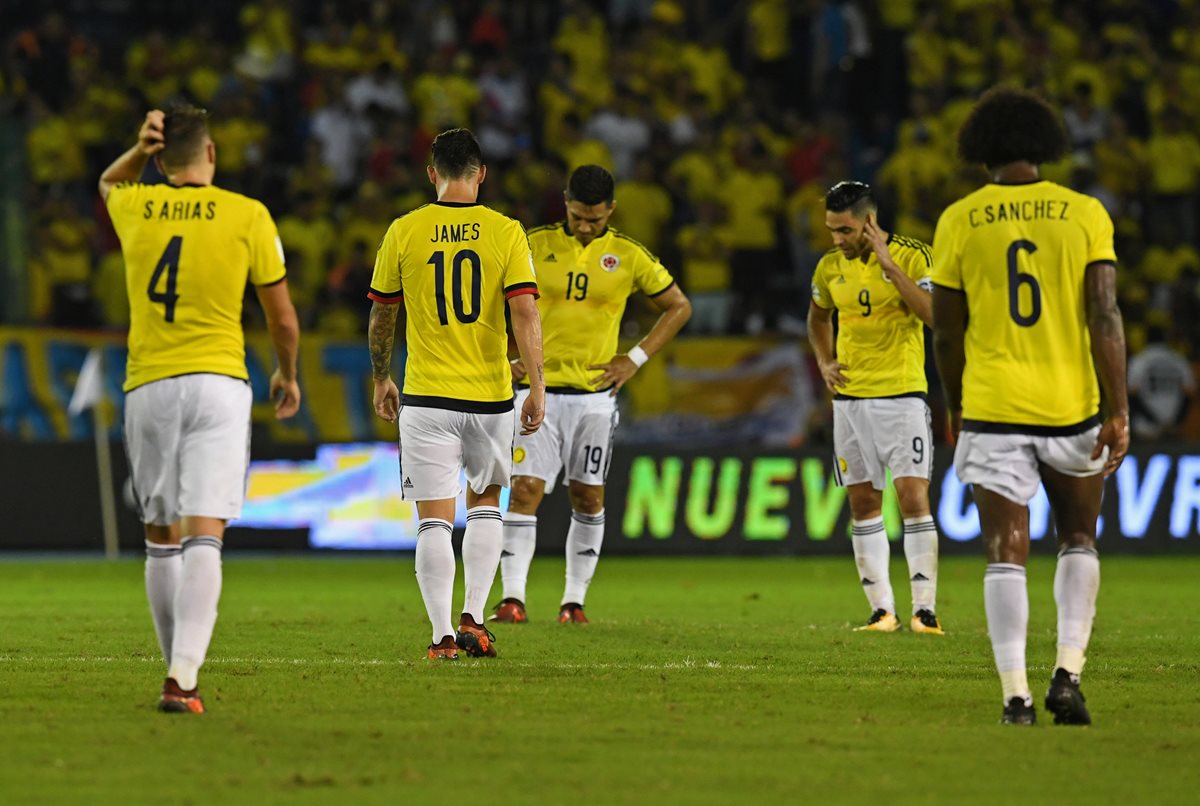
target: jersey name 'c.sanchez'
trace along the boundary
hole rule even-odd
[[[611,361],[617,350],[620,323],[628,298],[639,290],[651,297],[664,293],[674,285],[674,280],[658,259],[639,243],[609,227],[586,246],[579,242],[564,222],[532,229],[529,234],[541,293],[538,304],[542,319],[545,360],[546,385],[552,390],[597,391],[592,381],[601,372],[586,367]]]
[[[377,254],[369,298],[382,303],[404,303],[406,312],[407,359],[403,384],[404,404],[482,413],[512,410],[511,375],[507,358],[508,339],[505,318],[505,300],[518,295],[538,292],[528,240],[520,223],[478,203],[433,202],[396,219],[386,232]]]
[[[126,391],[156,380],[188,373],[215,373],[248,380],[241,315],[247,282],[262,286],[283,282],[286,276],[282,249],[272,217],[261,202],[214,186],[126,183],[111,188],[106,204],[116,232],[121,240],[130,310]]]
[[[838,310],[837,360],[848,368],[842,372],[849,382],[839,390],[838,397],[879,398],[926,393],[928,387],[924,367],[924,324],[906,305],[899,292],[885,274],[874,251],[870,251],[865,258],[847,259],[839,249],[833,249],[820,260],[815,271],[812,286],[812,300],[818,307]],[[888,239],[890,255],[901,270],[921,288],[931,292],[932,249],[919,240],[891,234]]]
[[[968,311],[963,384],[963,416],[965,421],[1059,428],[1080,427],[1098,414],[1099,397],[1086,318],[1084,277],[1088,264],[1115,261],[1112,221],[1099,201],[1046,180],[1020,184],[988,184],[945,209],[936,228],[934,284],[965,293]]]

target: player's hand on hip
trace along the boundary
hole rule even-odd
[[[373,401],[376,414],[382,419],[388,422],[396,422],[400,406],[400,398],[399,391],[392,378],[388,377],[383,380],[374,380],[374,387]]]
[[[822,377],[828,389],[832,392],[836,393],[840,388],[845,386],[848,382],[848,378],[843,374],[842,370],[848,370],[849,367],[835,360],[829,362],[820,364],[819,367]]]
[[[161,110],[154,109],[147,113],[138,134],[138,146],[140,151],[147,156],[152,156],[165,149],[165,136],[164,132],[165,116]]]
[[[285,419],[294,416],[298,411],[301,399],[300,387],[296,379],[285,379],[280,370],[276,369],[271,376],[269,384],[269,391],[271,399],[275,402],[275,415],[277,419]]]
[[[529,435],[535,433],[540,427],[545,417],[545,393],[540,389],[531,389],[530,393],[525,399],[522,405],[521,416],[522,435]]]
[[[611,385],[612,389],[610,395],[615,396],[620,389],[637,371],[639,367],[631,358],[623,354],[618,354],[606,363],[587,366],[587,370],[603,370],[602,374],[590,380],[591,385],[601,390]]]
[[[1128,417],[1124,415],[1114,415],[1105,420],[1098,435],[1096,444],[1090,457],[1094,460],[1102,458],[1106,447],[1108,452],[1103,471],[1105,476],[1111,475],[1121,464],[1128,450],[1130,441]]]
[[[510,361],[510,369],[513,381],[518,382],[525,378],[527,373],[524,364],[520,358]]]

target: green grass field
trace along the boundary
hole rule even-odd
[[[867,615],[850,559],[604,559],[592,589],[586,628],[555,624],[562,559],[537,560],[531,582],[531,624],[497,629],[500,658],[435,664],[422,659],[429,635],[410,560],[391,558],[247,558],[228,556],[221,616],[201,685],[210,713],[200,717],[158,714],[153,708],[163,673],[143,593],[141,562],[0,561],[0,803],[395,803],[451,799],[504,803],[807,801],[817,803],[1037,802],[1041,803],[1194,802],[1200,789],[1200,614],[1193,605],[1200,558],[1105,558],[1096,631],[1083,681],[1095,722],[1090,729],[1055,727],[1043,711],[1035,729],[998,726],[1001,703],[984,622],[980,559],[943,560],[939,608],[949,636],[853,634],[848,627]],[[1041,559],[1031,565],[1030,675],[1039,704],[1054,656],[1053,561]],[[895,562],[893,581],[906,579],[902,563]],[[907,590],[897,589],[906,613]]]

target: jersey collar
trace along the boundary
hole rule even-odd
[[[460,202],[442,201],[438,200],[433,202],[434,205],[449,207],[468,207],[479,206],[480,203],[476,202]]]

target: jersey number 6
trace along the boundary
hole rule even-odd
[[[481,299],[482,277],[480,257],[474,250],[464,249],[455,254],[452,261],[451,276],[452,300],[456,319],[462,324],[471,324],[478,320],[481,313]],[[433,254],[427,263],[435,267],[435,297],[440,324],[444,326],[449,324],[446,300],[445,253],[439,250]],[[463,296],[463,279],[464,263],[470,263],[470,309],[468,312]]]
[[[1029,327],[1036,323],[1040,317],[1042,305],[1040,287],[1034,275],[1018,271],[1018,253],[1023,250],[1031,254],[1037,251],[1037,246],[1029,240],[1016,240],[1010,245],[1007,252],[1009,303],[1009,311],[1012,319],[1018,326]],[[1028,316],[1022,315],[1020,309],[1020,289],[1023,284],[1029,287],[1031,303],[1031,310]]]

